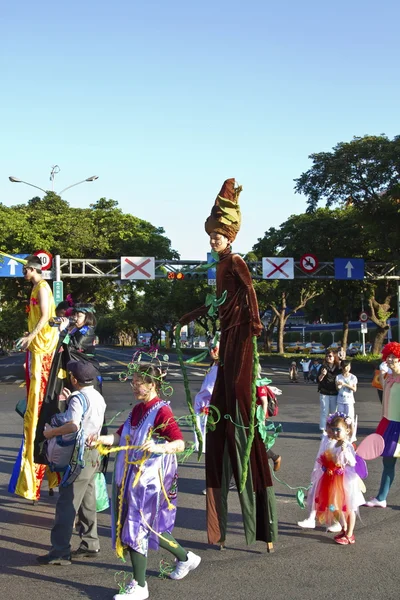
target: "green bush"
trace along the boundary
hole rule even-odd
[[[364,356],[361,354],[359,354],[354,357],[349,359],[353,362],[364,363],[380,363],[382,360],[381,354],[367,354]]]

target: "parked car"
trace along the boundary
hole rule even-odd
[[[327,349],[331,351],[333,351],[337,353],[340,347],[341,348],[342,346],[343,345],[335,342],[331,344],[330,344]]]
[[[294,343],[290,343],[284,344],[284,351],[290,353],[300,353],[305,351],[305,346],[303,343],[299,342],[292,342]]]
[[[362,352],[362,344],[359,342],[352,342],[354,343],[350,343],[347,349],[347,356],[355,356],[360,353]]]
[[[306,351],[310,354],[324,354],[325,352],[325,346],[322,344],[316,342],[306,343]]]

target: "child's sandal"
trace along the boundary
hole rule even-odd
[[[334,535],[334,539],[335,541],[340,539],[345,536],[346,536],[346,530],[342,528],[341,532],[335,536]]]
[[[348,545],[355,544],[355,537],[354,535],[350,536],[347,536],[345,533],[343,536],[339,537],[338,536],[334,538],[334,540],[337,544],[344,545]]]

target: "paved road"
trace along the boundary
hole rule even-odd
[[[356,533],[357,543],[350,547],[337,547],[323,530],[301,531],[295,523],[306,515],[297,505],[292,491],[276,481],[276,491],[279,515],[279,537],[274,554],[267,555],[264,544],[258,543],[249,548],[245,547],[237,495],[231,493],[228,547],[223,553],[208,545],[204,531],[205,515],[205,499],[200,493],[204,486],[203,462],[193,458],[180,467],[179,505],[175,535],[187,547],[202,555],[201,567],[181,582],[158,579],[160,558],[168,558],[168,552],[149,553],[149,582],[150,598],[166,600],[185,599],[202,600],[208,596],[233,600],[273,598],[277,600],[297,599],[306,600],[320,596],[327,599],[397,599],[400,580],[397,557],[400,532],[399,507],[400,474],[394,484],[389,498],[390,508],[385,510],[361,508],[362,522],[357,522]],[[116,589],[114,578],[116,571],[129,572],[129,567],[115,559],[110,542],[110,516],[106,513],[99,515],[102,552],[95,560],[83,559],[68,567],[38,567],[34,557],[47,552],[56,496],[48,497],[46,484],[39,504],[35,505],[7,493],[8,479],[19,447],[22,421],[13,409],[24,391],[16,381],[24,378],[19,355],[0,360],[1,437],[0,498],[1,537],[0,548],[2,598],[9,600],[40,600],[44,598],[110,600]],[[282,388],[279,419],[285,429],[275,447],[283,458],[280,478],[292,486],[307,485],[319,441],[318,426],[318,400],[315,386],[302,384],[290,385],[282,371],[275,370],[272,375],[274,384]],[[113,349],[100,349],[99,354],[105,379],[104,390],[110,416],[123,409],[128,412],[131,399],[130,386],[117,382],[118,374],[129,359],[130,352]],[[366,383],[362,383],[357,394],[357,410],[359,417],[359,438],[372,431],[379,418],[380,408],[375,391]],[[178,416],[186,414],[182,380],[177,368],[171,364],[170,380],[174,388],[173,407]],[[369,462],[370,474],[367,482],[368,494],[373,495],[377,490],[381,469],[380,461]],[[190,381],[194,393],[199,389],[204,368],[191,368]],[[184,428],[185,437],[191,440],[191,432]],[[123,418],[122,414],[115,422],[116,427]],[[78,538],[74,536],[73,544],[78,546]],[[7,374],[14,377],[5,380]]]

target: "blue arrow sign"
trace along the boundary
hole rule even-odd
[[[335,258],[334,261],[335,275],[335,279],[346,280],[360,280],[364,279],[364,259],[356,258]]]
[[[211,285],[215,285],[216,283],[216,268],[209,268],[207,272],[208,284]],[[211,252],[207,253],[207,263],[210,263],[215,262],[214,257],[213,259],[212,255]]]
[[[0,257],[0,277],[23,277],[23,265],[17,261],[12,258],[4,257]],[[14,257],[24,259],[29,255],[27,254],[15,254]]]

